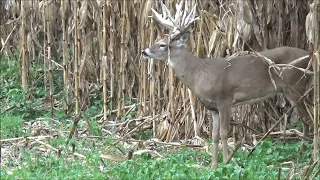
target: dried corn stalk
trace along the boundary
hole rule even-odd
[[[79,71],[78,67],[80,54],[79,48],[80,43],[79,42],[79,32],[78,27],[79,29],[78,19],[79,21],[78,12],[78,0],[76,0],[73,2],[74,20],[74,59],[74,80],[75,102],[75,114],[78,115],[80,110],[79,99],[80,101],[79,88]]]
[[[52,71],[54,75],[60,69],[64,70],[65,99],[66,105],[76,102],[76,112],[79,113],[79,101],[82,94],[90,88],[90,94],[95,95],[99,93],[99,89],[103,84],[104,90],[104,118],[112,118],[119,112],[121,118],[132,112],[131,106],[124,105],[124,96],[138,107],[138,112],[135,116],[155,116],[169,112],[173,113],[160,119],[153,119],[153,126],[159,128],[154,134],[159,134],[158,137],[168,140],[194,137],[195,133],[199,136],[205,137],[210,135],[210,124],[211,118],[198,100],[189,96],[187,88],[177,81],[174,75],[163,63],[155,62],[150,74],[152,78],[148,78],[148,64],[144,61],[139,61],[141,50],[146,47],[148,43],[153,42],[155,37],[167,32],[157,26],[153,26],[150,19],[151,6],[158,10],[160,6],[159,1],[124,1],[109,0],[104,12],[100,10],[105,4],[106,0],[99,0],[69,1],[63,0],[61,1],[49,1],[52,14],[56,19],[51,21],[51,47]],[[223,57],[229,55],[242,48],[247,49],[247,45],[258,51],[264,47],[272,48],[282,45],[305,47],[306,43],[305,27],[302,19],[306,17],[309,9],[306,1],[270,0],[266,1],[256,0],[238,0],[224,1],[216,0],[214,1],[186,1],[191,4],[198,3],[197,13],[201,15],[202,25],[195,23],[194,30],[190,35],[190,42],[189,47],[192,52],[203,57]],[[34,57],[40,59],[49,55],[47,50],[48,44],[44,45],[43,36],[47,31],[43,25],[43,9],[45,1],[36,0],[32,1],[20,1],[9,1],[12,3],[1,9],[1,38],[12,33],[9,38],[3,42],[3,53],[15,57],[10,47],[16,47],[19,43],[21,54],[22,68],[29,64],[27,60]],[[277,118],[279,112],[284,111],[288,108],[287,103],[278,103],[274,100],[234,109],[234,119],[254,129],[260,133],[267,131],[273,122],[271,118]],[[236,126],[236,135],[250,141],[252,137],[252,131]],[[170,12],[174,9],[174,5],[177,1],[165,2],[170,5]],[[45,73],[45,86],[49,87],[49,75]],[[26,79],[28,67],[22,70],[23,79]],[[12,30],[17,24],[21,24],[20,31]],[[241,36],[248,45],[239,43]],[[55,11],[60,8],[61,14],[56,16]],[[31,65],[36,65],[43,62],[35,61]],[[123,25],[123,15],[127,19]],[[95,71],[99,72],[101,76],[97,77]],[[26,23],[26,17],[32,21]],[[48,60],[44,68],[48,68]],[[290,124],[291,115],[287,120]],[[64,107],[70,112],[71,108]],[[172,117],[175,121],[169,121]],[[70,91],[72,86],[74,91]]]
[[[22,79],[21,87],[25,89],[29,87],[29,58],[27,55],[27,47],[26,28],[26,20],[27,16],[26,12],[27,6],[26,8],[26,3],[25,1],[21,1],[21,40],[21,56],[22,54],[21,61],[21,81]]]
[[[320,74],[319,76],[320,68],[320,55],[319,57],[320,50],[318,42],[320,37],[319,36],[320,11],[320,7],[319,2],[318,0],[315,0],[314,3],[310,4],[310,11],[306,18],[306,33],[308,38],[309,44],[309,49],[311,56],[313,59],[314,81],[314,99],[313,99],[315,104],[314,107],[314,118],[313,116],[314,124],[314,139],[313,143],[314,147],[313,156],[314,161],[319,161],[320,147],[320,104],[319,106],[320,99]]]
[[[107,17],[107,12],[108,4],[109,2],[104,1],[103,4],[103,16],[102,20],[103,24],[103,46],[102,53],[103,53],[102,57],[101,61],[102,60],[101,66],[103,73],[103,80],[102,78],[103,84],[103,110],[104,120],[107,120],[108,110],[108,86],[107,88],[108,83],[107,74],[108,76],[107,63]]]

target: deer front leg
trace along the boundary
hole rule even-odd
[[[213,126],[212,133],[213,146],[212,149],[212,159],[211,166],[213,169],[217,168],[218,162],[218,147],[219,141],[220,123],[219,115],[218,111],[212,111]]]
[[[222,142],[223,152],[223,160],[226,164],[226,162],[228,158],[228,147],[227,142],[228,134],[230,126],[231,112],[231,103],[230,105],[226,103],[224,104],[223,104],[218,107],[220,119],[220,134]]]

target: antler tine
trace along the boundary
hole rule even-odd
[[[181,22],[180,27],[182,28],[179,28],[183,31],[185,30],[183,29],[188,29],[191,23],[194,22],[194,21],[199,19],[199,17],[195,17],[196,13],[196,4],[195,4],[189,13],[189,15],[187,10],[188,8],[187,6],[186,9],[184,12]]]
[[[153,14],[152,18],[160,24],[167,28],[171,30],[174,29],[174,25],[171,20],[167,20],[166,17],[166,15],[164,14],[160,15],[162,14],[160,14],[152,8],[151,9],[153,13]]]
[[[182,5],[183,1],[182,1],[178,4],[177,2],[175,7],[176,9],[175,20],[176,22],[180,19],[178,18],[181,18],[181,12],[182,14],[181,8],[182,10]]]
[[[161,5],[162,15],[165,19],[166,17],[168,13],[167,13],[163,3],[161,3]]]
[[[183,1],[185,1],[184,5],[185,3],[184,9],[183,18],[182,16],[181,26],[183,26],[186,19],[185,19],[189,11],[189,6],[186,0]]]
[[[186,0],[182,0],[184,1],[184,6],[185,4],[184,8],[187,13],[189,10],[189,6]]]
[[[166,12],[167,18],[169,18],[169,19],[172,23],[174,26],[175,28],[177,25],[175,19],[172,17],[170,12],[168,8],[162,3],[162,10]]]
[[[192,9],[188,16],[186,18],[185,24],[182,25],[186,27],[187,27],[187,26],[196,20],[200,19],[198,18],[200,17],[195,17],[196,13],[196,4],[195,4]]]
[[[175,17],[175,21],[177,25],[177,27],[180,27],[180,25],[179,21],[181,21],[181,17],[183,12],[182,10],[183,6],[183,1],[182,1],[178,4],[176,4],[176,10]]]
[[[187,11],[186,9],[183,11],[183,15],[180,22],[180,27],[183,27],[184,23],[186,19],[185,19],[187,15]],[[186,6],[187,6],[187,5],[186,4]]]
[[[181,0],[179,4],[176,4],[176,10],[175,19],[177,23],[178,27],[181,27],[181,23],[183,14],[184,13],[183,9],[185,5],[186,4],[184,0]]]
[[[179,4],[177,3],[175,7],[176,7],[176,12],[173,18],[168,8],[164,5],[166,4],[161,3],[162,10],[162,14],[160,14],[152,8],[151,9],[153,13],[153,19],[163,26],[167,28],[171,31],[171,37],[174,37],[187,30],[192,22],[199,19],[197,16],[195,19],[196,11],[196,3],[194,6],[191,10],[192,11],[188,12],[189,10],[188,4],[186,0],[181,0]]]

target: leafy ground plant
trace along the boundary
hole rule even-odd
[[[66,143],[67,137],[61,137],[49,140],[48,144],[54,147],[60,147],[63,153],[60,157],[57,152],[43,146],[35,146],[29,150],[21,148],[20,157],[17,161],[12,161],[4,165],[1,172],[2,179],[108,179],[276,179],[279,177],[283,179],[287,178],[300,179],[304,169],[308,168],[310,164],[310,150],[311,145],[307,142],[293,141],[288,142],[280,141],[275,142],[270,139],[263,141],[261,145],[248,157],[248,150],[239,150],[235,155],[231,163],[227,164],[221,163],[217,169],[213,170],[209,168],[210,160],[210,155],[202,149],[199,150],[187,148],[172,149],[160,148],[156,150],[163,156],[157,159],[148,153],[143,153],[139,155],[135,155],[131,160],[125,160],[121,162],[117,162],[100,158],[101,154],[122,154],[117,153],[110,140],[105,141],[101,140],[94,142],[88,139],[79,139]],[[85,154],[85,156],[74,156],[70,150],[71,143],[75,145],[76,149],[79,154]],[[315,176],[316,170],[320,168],[318,163],[311,173],[310,177]],[[319,180],[319,175],[314,178]]]

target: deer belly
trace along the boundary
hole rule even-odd
[[[234,96],[233,103],[232,101],[233,106],[235,106],[247,104],[252,104],[261,101],[265,100],[274,96],[278,93],[276,92],[273,91],[273,92],[258,94],[254,94],[244,93],[240,92],[235,94]]]

